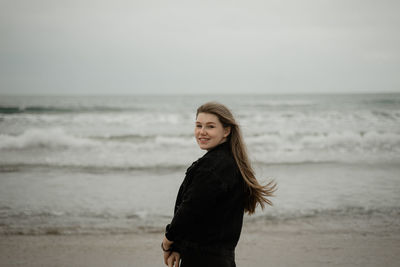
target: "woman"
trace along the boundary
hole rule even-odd
[[[212,102],[202,105],[197,109],[194,135],[200,148],[208,151],[205,155],[195,162],[187,169],[185,178],[179,190],[174,211],[174,216],[171,223],[167,225],[165,236],[161,245],[164,252],[164,261],[167,266],[178,266],[181,258],[181,267],[212,266],[224,267],[235,266],[234,251],[239,239],[242,226],[244,211],[250,214],[254,213],[257,203],[264,209],[265,203],[272,205],[271,201],[266,197],[270,197],[275,190],[276,183],[271,182],[264,186],[260,185],[256,179],[247,156],[246,149],[242,138],[240,129],[229,109],[222,104]]]

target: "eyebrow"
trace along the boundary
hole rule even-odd
[[[214,122],[207,122],[204,124],[217,124]],[[196,122],[196,123],[200,123],[201,125],[201,122],[197,121]]]

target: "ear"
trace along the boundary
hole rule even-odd
[[[224,137],[230,136],[229,135],[231,131],[231,127],[229,126],[227,127],[225,127],[224,130]]]

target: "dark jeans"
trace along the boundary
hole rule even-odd
[[[181,267],[236,267],[234,256],[234,251],[230,254],[223,254],[225,255],[211,253],[202,251],[194,250],[189,250],[191,251],[185,250],[187,251],[182,252],[181,256],[182,260],[181,263]]]

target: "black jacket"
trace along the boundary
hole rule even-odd
[[[187,169],[185,178],[179,190],[177,197],[172,221],[166,228],[166,238],[174,242],[174,246],[178,252],[188,244],[194,244],[201,247],[217,247],[232,250],[236,247],[239,239],[243,221],[244,207],[244,182],[230,149],[229,140],[215,147],[194,163]]]

